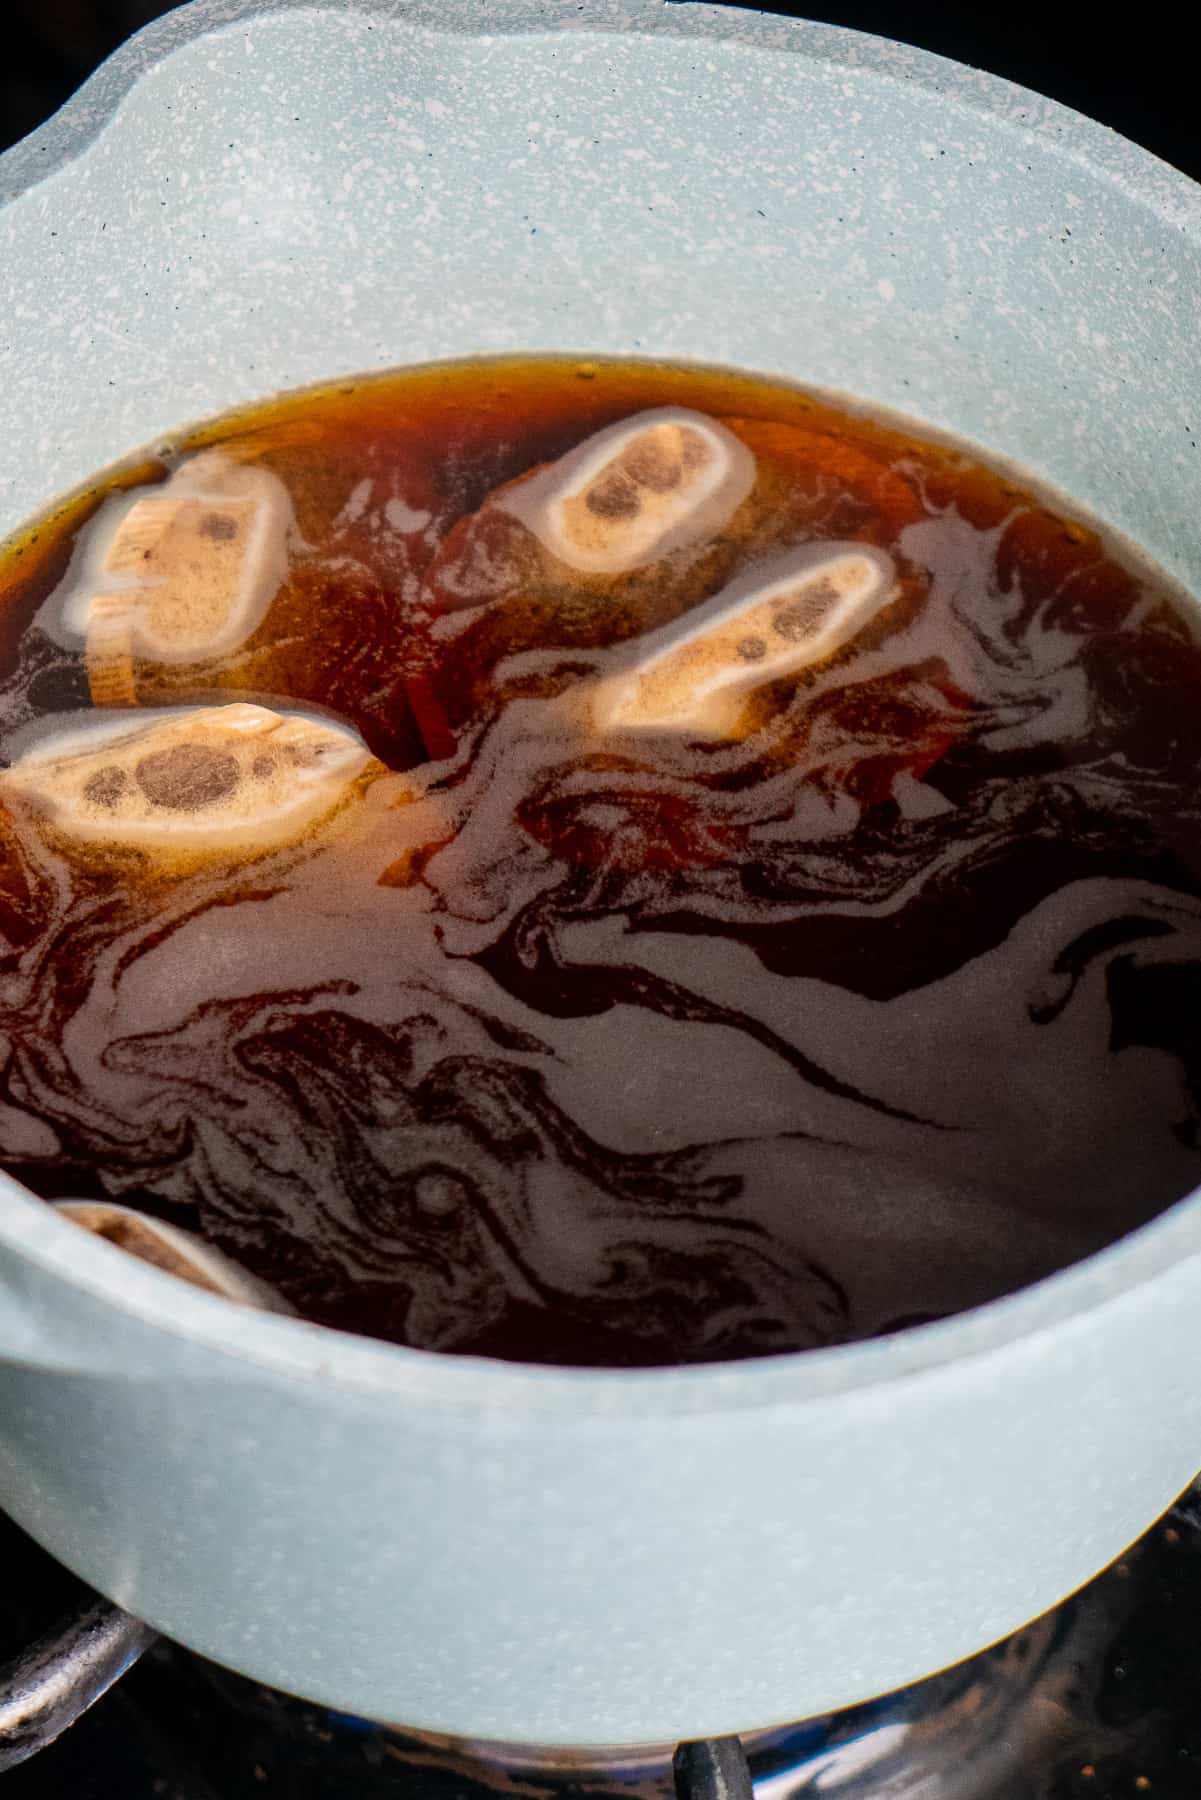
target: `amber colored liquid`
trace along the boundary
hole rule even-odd
[[[204,667],[136,672],[143,707],[249,698],[316,709],[355,726],[382,765],[351,813],[287,851],[151,877],[137,860],[67,859],[0,810],[0,1163],[40,1193],[109,1195],[200,1231],[318,1321],[435,1350],[572,1364],[678,1363],[772,1353],[868,1336],[984,1302],[1076,1260],[1158,1213],[1198,1182],[1201,1045],[1201,656],[1188,603],[1102,533],[966,451],[774,383],[691,368],[549,359],[468,364],[365,379],[226,418],[115,483],[152,482],[201,444],[230,444],[281,476],[293,500],[300,546],[264,625],[246,649]],[[822,539],[872,545],[897,560],[900,606],[829,660],[756,695],[727,743],[615,742],[565,732],[563,707],[613,649],[672,623],[773,550]],[[682,405],[723,420],[758,458],[755,497],[717,539],[648,572],[578,583],[499,568],[483,506],[493,491],[629,413]],[[0,566],[0,745],[92,709],[85,654],[54,623],[74,540],[113,482],[30,528]]]

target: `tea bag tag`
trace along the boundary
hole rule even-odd
[[[725,735],[739,703],[754,689],[827,659],[855,637],[895,595],[895,571],[890,557],[872,546],[828,543],[807,545],[743,575],[707,604],[639,643],[636,666],[601,680],[592,705],[596,723],[603,729],[677,731],[700,737]]]
[[[750,492],[755,478],[754,457],[731,432],[704,414],[681,408],[663,408],[634,415],[592,436],[552,464],[512,488],[496,505],[516,517],[551,554],[577,572],[612,575],[645,566],[697,541],[717,535]]]
[[[0,795],[22,801],[63,837],[89,846],[132,847],[162,853],[255,853],[294,839],[336,807],[371,756],[350,728],[307,717],[280,714],[259,705],[237,703],[222,707],[180,709],[132,727],[110,717],[81,731],[45,740],[0,776]]]

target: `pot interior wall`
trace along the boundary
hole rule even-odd
[[[10,418],[33,422],[0,444],[0,530],[107,463],[223,407],[286,387],[372,367],[502,350],[636,352],[740,365],[867,397],[968,437],[1046,476],[1123,529],[1184,580],[1201,586],[1201,535],[1179,529],[1200,501],[1201,201],[1184,180],[1107,133],[1020,92],[898,46],[741,13],[600,3],[588,8],[432,4],[321,13],[321,56],[312,55],[313,13],[285,8],[245,30],[255,6],[199,3],[150,29],[147,46],[176,45],[108,119],[104,109],[130,80],[129,61],[103,71],[77,111],[8,159],[9,191],[69,146],[84,152],[5,212],[9,328],[0,357]]]

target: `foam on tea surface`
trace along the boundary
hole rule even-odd
[[[267,745],[286,742],[295,693],[269,690],[228,705],[242,650],[189,674],[155,710],[88,707],[88,644],[58,626],[85,549],[63,539],[7,569],[0,712],[9,772],[0,777],[0,1156],[46,1194],[117,1199],[193,1231],[279,1290],[306,1316],[442,1350],[596,1363],[672,1362],[805,1348],[937,1316],[1030,1282],[1151,1217],[1197,1183],[1201,1084],[1193,1021],[1201,997],[1201,657],[1189,614],[1154,574],[967,457],[735,377],[602,365],[579,381],[570,364],[485,367],[396,377],[255,421],[256,455],[289,495],[288,569],[257,630],[257,669],[287,680],[301,670],[308,730],[329,746],[329,804],[206,840],[228,800],[182,763],[164,811],[154,758],[183,749],[230,756],[240,805],[266,780],[226,731],[225,716],[262,714]],[[510,508],[540,480],[545,495],[589,491],[665,414],[712,419],[713,442],[736,439],[751,481],[710,535],[655,546],[639,567],[570,569]],[[172,818],[199,841],[237,853],[175,857],[131,832]],[[365,621],[347,685],[353,593]],[[143,659],[139,694],[161,697],[163,676]],[[372,761],[358,736],[360,718],[389,746]],[[404,518],[371,496],[406,493]]]

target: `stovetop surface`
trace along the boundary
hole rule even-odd
[[[1201,1791],[1201,1488],[1186,1496],[1134,1549],[1075,1598],[996,1649],[901,1693],[828,1719],[756,1734],[746,1740],[758,1800],[1139,1800],[1194,1800]],[[666,1754],[606,1759],[510,1753],[365,1724],[265,1689],[162,1642],[57,1743],[5,1776],[4,1800],[266,1800],[273,1794],[301,1800],[492,1800],[501,1795],[529,1800],[667,1800],[672,1782]],[[17,1649],[72,1603],[80,1590],[9,1523],[0,1519],[0,1564],[6,1571],[0,1658]]]

